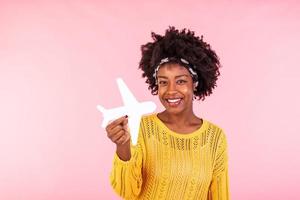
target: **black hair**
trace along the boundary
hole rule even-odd
[[[151,90],[152,95],[157,95],[158,91],[158,86],[153,75],[156,68],[162,59],[168,57],[182,58],[189,62],[193,66],[198,78],[198,85],[194,93],[195,99],[203,100],[212,93],[212,91],[216,86],[216,82],[220,73],[219,71],[220,65],[219,59],[214,50],[212,50],[209,44],[203,41],[203,36],[199,37],[195,36],[194,32],[186,29],[178,30],[171,26],[166,30],[164,37],[151,31],[153,42],[149,42],[141,46],[142,57],[139,63],[139,69],[143,70],[142,77],[146,77],[146,81],[149,85],[148,89]]]

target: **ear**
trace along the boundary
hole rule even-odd
[[[196,91],[197,90],[198,82],[199,81],[193,83],[194,91]]]

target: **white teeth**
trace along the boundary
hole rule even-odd
[[[167,99],[167,101],[171,103],[175,103],[180,101],[180,99]]]

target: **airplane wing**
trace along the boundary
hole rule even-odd
[[[103,113],[103,118],[102,127],[104,128],[110,120],[113,120],[117,118],[126,114],[129,116],[128,120],[128,124],[130,131],[132,144],[136,146],[140,127],[140,123],[142,115],[147,113],[152,112],[156,109],[156,107],[155,103],[151,102],[138,102],[124,82],[121,78],[117,78],[117,83],[125,106],[110,109],[106,109],[100,105],[96,106],[98,110]]]
[[[125,106],[128,106],[137,104],[138,102],[134,96],[125,83],[121,78],[117,78],[117,82],[121,96]]]

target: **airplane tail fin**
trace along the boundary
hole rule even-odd
[[[103,107],[99,105],[97,105],[97,108],[101,113],[102,111],[103,117],[102,125],[100,125],[104,128],[108,123],[108,120],[106,116],[106,112],[107,110]]]

